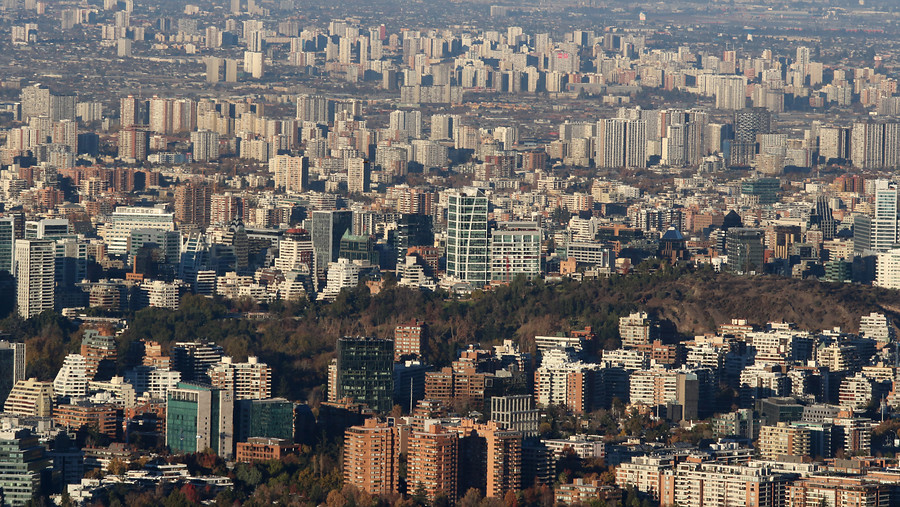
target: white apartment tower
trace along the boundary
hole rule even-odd
[[[17,288],[17,305],[19,313],[23,318],[30,318],[54,307],[55,247],[53,241],[36,239],[20,239],[15,242],[14,264]]]

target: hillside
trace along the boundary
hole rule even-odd
[[[671,321],[682,338],[713,331],[720,324],[740,317],[760,326],[770,321],[788,321],[812,331],[837,327],[856,332],[860,316],[875,311],[885,312],[900,322],[900,292],[866,286],[766,277],[749,278],[665,266],[656,272],[580,282],[568,280],[555,283],[516,281],[509,285],[462,300],[445,300],[442,295],[392,287],[373,297],[364,286],[345,292],[332,304],[308,302],[298,305],[274,304],[267,319],[255,320],[240,317],[227,307],[228,302],[187,295],[178,311],[148,308],[129,316],[129,329],[120,337],[119,371],[123,371],[140,361],[132,345],[142,338],[158,341],[168,348],[175,342],[202,339],[219,343],[238,361],[254,354],[271,366],[275,373],[274,394],[300,400],[319,401],[326,381],[327,364],[333,356],[336,339],[344,334],[392,337],[394,327],[417,318],[431,327],[426,361],[439,366],[451,363],[459,347],[475,342],[487,346],[512,338],[527,351],[534,351],[533,337],[592,326],[604,348],[618,347],[618,317],[637,310],[646,310],[659,318]],[[64,319],[48,314],[24,322],[13,316],[0,323],[0,328],[28,340],[29,374],[51,380],[67,352],[77,352],[81,334]]]

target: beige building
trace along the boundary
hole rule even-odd
[[[45,382],[39,381],[35,378],[30,378],[26,380],[21,380],[16,383],[6,400],[4,407],[4,411],[11,414],[26,416],[49,417],[52,415],[52,402],[54,394],[52,382]]]

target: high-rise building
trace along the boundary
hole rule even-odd
[[[177,342],[172,349],[171,357],[172,369],[181,373],[181,379],[185,381],[207,381],[209,378],[208,369],[220,362],[224,354],[222,347],[211,342]]]
[[[212,192],[209,186],[204,184],[198,184],[194,182],[178,186],[175,192],[175,217],[178,222],[184,225],[190,224],[203,228],[209,227],[210,221],[210,201]]]
[[[0,343],[0,405],[4,404],[12,389],[17,382],[25,379],[26,351],[26,347],[25,343],[18,343],[2,340]]]
[[[746,79],[744,76],[730,75],[715,76],[715,87],[714,91],[716,104],[716,109],[733,110],[738,110],[743,109],[746,105],[747,92]]]
[[[141,161],[146,160],[149,150],[149,133],[143,128],[133,126],[121,129],[119,132],[118,147],[119,148],[118,155],[119,159]]]
[[[260,363],[256,357],[248,357],[247,363],[234,363],[231,358],[226,356],[217,364],[210,367],[208,372],[212,385],[222,389],[232,391],[236,400],[257,399],[268,399],[271,395],[272,369],[264,363]]]
[[[290,192],[301,192],[309,190],[309,159],[306,157],[298,157],[287,155],[277,155],[269,160],[269,164],[270,172],[274,173],[275,187]]]
[[[360,426],[352,426],[346,430],[344,442],[343,467],[344,484],[349,484],[372,495],[389,495],[398,491],[400,446],[397,428],[373,418],[369,418]]]
[[[0,486],[4,505],[15,506],[23,506],[28,504],[45,489],[49,490],[51,485],[44,482],[49,476],[49,471],[53,466],[53,462],[46,454],[45,448],[39,443],[38,435],[33,435],[28,429],[17,429],[0,432]]]
[[[419,139],[422,137],[422,121],[421,112],[417,110],[406,111],[399,110],[391,112],[389,119],[389,130],[400,133],[404,140],[406,138]]]
[[[647,151],[648,129],[646,120],[636,119],[613,118],[600,120],[597,125],[596,152],[595,156],[596,166],[606,168],[633,167],[645,167],[647,162]]]
[[[782,460],[786,457],[816,457],[812,452],[811,433],[810,429],[801,425],[793,425],[781,422],[774,426],[764,426],[760,427],[759,444],[760,457],[765,460]]]
[[[221,79],[221,74],[223,62],[222,58],[208,56],[210,57],[203,58],[206,66],[206,81],[211,84],[218,83]]]
[[[541,273],[541,230],[536,222],[500,222],[495,230],[491,231],[490,250],[490,270],[492,282],[510,283],[517,277],[521,275],[530,280],[539,277]]]
[[[131,95],[130,95],[120,100],[120,128],[125,129],[141,124],[140,118],[139,103],[138,99]]]
[[[258,51],[244,51],[244,72],[251,75],[255,79],[260,79],[264,76],[265,70],[265,54]]]
[[[14,274],[14,247],[16,236],[16,223],[15,218],[11,216],[0,217],[0,271],[5,271],[10,274]]]
[[[900,248],[891,248],[890,250],[878,252],[876,260],[874,285],[880,287],[892,289],[900,289]]]
[[[108,253],[114,255],[123,255],[129,253],[129,241],[134,230],[141,229],[150,229],[166,231],[175,231],[174,214],[168,212],[162,207],[117,207],[109,217],[109,221],[98,228],[98,234],[107,245]]]
[[[461,433],[458,443],[458,463],[466,463],[458,472],[458,492],[460,496],[472,488],[484,491],[486,497],[503,498],[507,492],[521,490],[522,476],[522,436],[521,432],[501,429],[497,423],[478,424],[470,419],[462,419],[460,426],[453,428]]]
[[[10,392],[4,404],[4,412],[17,415],[37,417],[50,417],[52,413],[52,407],[54,395],[53,390],[53,383],[39,381],[35,378],[17,381]]]
[[[884,252],[892,248],[898,241],[900,229],[898,225],[900,202],[897,188],[876,191],[874,207],[875,208],[874,217],[871,224],[871,235],[870,248],[877,252]]]
[[[370,166],[368,160],[361,158],[351,158],[346,161],[348,172],[348,192],[353,193],[367,193],[370,189]]]
[[[15,272],[17,288],[17,297],[16,302],[19,314],[24,318],[30,318],[54,307],[55,253],[54,243],[50,240],[36,239],[22,239],[15,242]]]
[[[315,265],[318,278],[322,278],[330,262],[337,262],[339,254],[341,238],[352,229],[352,210],[329,210],[327,211],[313,211],[312,218],[311,237],[315,251]]]
[[[343,337],[337,341],[337,369],[335,390],[337,400],[347,398],[358,403],[364,403],[373,410],[384,413],[389,412],[393,406],[393,340],[364,337]]]
[[[490,420],[496,422],[500,428],[519,432],[525,437],[533,437],[538,435],[540,418],[540,412],[534,408],[534,398],[530,395],[509,395],[505,396],[495,396],[491,398],[490,411]]]
[[[432,502],[441,495],[446,496],[452,505],[457,497],[458,472],[459,468],[459,436],[457,432],[448,430],[437,424],[432,424],[423,430],[413,431],[409,437],[407,465],[407,478],[408,490],[414,493],[419,491],[424,492],[425,497]]]
[[[271,398],[262,400],[250,399],[236,400],[235,425],[235,433],[237,441],[245,441],[250,438],[256,437],[263,438],[275,438],[293,440],[295,435],[294,420],[295,416],[294,412],[295,408],[294,403],[283,398]]]
[[[94,380],[96,376],[102,379],[107,379],[111,377],[115,370],[115,363],[117,356],[115,337],[102,335],[96,330],[89,329],[84,332],[80,351],[80,355],[84,357],[86,373],[88,380]]]
[[[448,197],[448,216],[446,253],[447,261],[447,275],[464,282],[469,282],[476,288],[480,288],[487,284],[489,276],[488,211],[488,198],[480,191],[473,188],[466,188],[461,191],[450,193]]]
[[[636,312],[626,316],[619,318],[619,331],[621,342],[623,348],[635,348],[650,345],[651,341],[658,337],[658,325],[654,320],[650,318],[646,312]]]
[[[771,132],[772,112],[764,108],[746,108],[735,112],[734,117],[734,125],[735,135],[731,148],[730,165],[747,166],[754,160],[758,150],[757,135],[762,134],[767,134]]]
[[[307,95],[303,94],[298,96],[297,101],[297,111],[296,118],[302,122],[312,122],[320,124],[327,124],[333,121],[335,108],[334,103],[323,96],[319,95]]]
[[[423,351],[423,347],[427,330],[427,324],[416,320],[415,321],[395,327],[394,340],[394,353],[395,361],[399,361],[404,356],[413,356],[420,357]]]
[[[176,388],[169,389],[167,396],[166,411],[166,443],[172,452],[189,453],[201,452],[205,449],[211,449],[214,453],[227,459],[234,454],[234,431],[233,427],[234,399],[231,391],[214,388],[206,385],[187,382],[179,382]]]
[[[896,168],[900,163],[900,122],[876,122],[868,121],[853,124],[851,131],[851,159],[854,166],[866,169]]]
[[[760,273],[764,270],[764,239],[765,233],[764,229],[742,228],[729,228],[726,237],[726,250],[728,257],[727,267],[729,271],[746,274],[753,272]]]
[[[194,161],[203,162],[211,160],[215,160],[219,158],[219,136],[218,132],[207,130],[199,130],[191,133],[191,142],[193,146],[193,157]]]
[[[53,391],[55,396],[73,398],[84,397],[87,393],[88,377],[86,371],[86,364],[84,356],[77,354],[68,354],[65,358],[62,366],[57,373],[53,385]]]

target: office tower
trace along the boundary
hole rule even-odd
[[[389,495],[398,492],[400,445],[396,428],[385,422],[380,422],[374,418],[369,418],[360,426],[352,426],[346,430],[344,441],[343,468],[344,484],[351,485],[372,495]]]
[[[0,432],[0,489],[3,493],[3,504],[11,506],[22,506],[26,505],[39,496],[42,491],[49,491],[53,485],[45,482],[51,476],[50,472],[53,466],[53,461],[46,453],[45,447],[40,443],[37,435],[33,435],[29,429],[11,429]]]
[[[182,381],[205,381],[209,380],[208,369],[218,363],[219,363],[224,354],[222,347],[210,342],[203,343],[199,342],[179,342],[172,348],[171,359],[172,369],[181,373]]]
[[[117,207],[110,217],[110,221],[99,228],[98,233],[107,245],[109,255],[123,255],[129,252],[129,242],[133,231],[140,229],[150,229],[164,231],[175,231],[174,214],[166,212],[165,208],[157,207],[150,208],[144,207]]]
[[[646,312],[636,312],[627,316],[619,317],[619,331],[621,342],[623,348],[635,348],[650,345],[651,342],[658,337],[658,325],[654,320],[650,318]]]
[[[488,213],[488,198],[481,192],[473,187],[448,194],[448,215],[446,255],[447,259],[447,275],[464,282],[469,282],[476,288],[480,288],[487,284],[489,276]]]
[[[303,192],[309,190],[309,161],[308,157],[302,156],[298,157],[287,155],[278,155],[268,160],[270,172],[274,173],[275,187],[290,192]]]
[[[213,386],[233,392],[235,400],[268,399],[271,395],[272,370],[264,363],[260,363],[256,357],[250,356],[246,363],[234,363],[231,358],[226,356],[222,358],[220,362],[210,367],[208,373]]]
[[[868,122],[853,123],[851,134],[851,157],[853,165],[860,168],[871,169],[894,168],[900,166],[900,123],[894,122]]]
[[[231,13],[234,14],[241,14],[241,0],[231,0],[230,4],[231,8]]]
[[[25,379],[25,373],[26,347],[25,343],[18,343],[2,340],[0,343],[0,407],[5,402],[13,387],[17,382]]]
[[[118,146],[118,158],[125,160],[129,160],[142,161],[146,160],[149,150],[149,135],[147,131],[141,128],[132,127],[128,127],[119,131]]]
[[[89,379],[86,370],[86,362],[84,356],[77,354],[68,354],[65,358],[62,366],[57,373],[53,385],[53,391],[55,396],[73,398],[84,397],[87,393],[87,384]]]
[[[166,408],[166,444],[172,452],[185,453],[196,453],[208,448],[218,455],[228,459],[232,456],[234,447],[234,398],[230,391],[190,382],[179,382],[175,388],[168,390]]]
[[[15,218],[11,216],[0,217],[0,271],[6,271],[7,273],[14,274],[14,257],[16,229]]]
[[[204,59],[206,67],[206,81],[211,84],[218,83],[221,79],[221,75],[223,62],[223,58],[213,57],[207,57]]]
[[[50,417],[52,413],[52,406],[54,395],[52,382],[41,382],[34,378],[17,381],[10,392],[4,404],[4,412],[17,415],[36,417]]]
[[[64,238],[69,235],[69,223],[68,219],[43,219],[36,221],[25,221],[25,239],[57,239]]]
[[[817,196],[815,206],[810,215],[809,226],[816,226],[822,232],[824,241],[834,239],[836,231],[836,223],[827,197],[823,195]]]
[[[193,225],[204,229],[209,226],[210,222],[209,216],[210,208],[211,189],[208,185],[191,182],[177,187],[175,194],[175,203],[174,210],[176,219],[182,226]]]
[[[427,333],[427,324],[417,320],[403,325],[396,326],[394,336],[394,353],[395,361],[399,361],[404,356],[412,356],[421,357]]]
[[[541,272],[541,231],[536,222],[499,222],[497,228],[491,232],[490,251],[490,269],[492,282],[510,283],[521,275],[530,280],[540,276]]]
[[[178,231],[170,230],[152,229],[148,228],[146,229],[132,229],[130,235],[130,249],[128,253],[132,265],[138,262],[137,257],[142,253],[142,249],[148,253],[152,251],[156,252],[153,259],[160,264],[176,265],[180,259],[181,236]]]
[[[533,437],[538,435],[540,419],[540,412],[534,408],[534,398],[530,395],[509,395],[507,396],[495,396],[491,398],[490,411],[490,420],[497,423],[499,427],[508,430],[519,432],[525,437]]]
[[[407,473],[408,490],[413,492],[424,491],[426,499],[432,503],[438,496],[444,495],[453,503],[457,496],[457,481],[459,465],[458,432],[446,430],[439,424],[433,424],[422,430],[416,430],[411,433],[408,444]]]
[[[370,168],[368,160],[361,158],[351,158],[346,161],[348,172],[348,193],[368,193],[370,189]]]
[[[17,288],[17,305],[19,314],[24,318],[30,318],[39,314],[46,310],[52,310],[54,306],[55,289],[54,285],[55,275],[55,250],[53,241],[36,239],[22,239],[15,242],[15,273]]]
[[[728,256],[727,270],[735,273],[748,274],[752,272],[762,273],[764,268],[764,239],[765,233],[764,229],[742,228],[730,228],[726,235],[726,252]]]
[[[754,159],[758,151],[757,135],[771,133],[772,121],[771,112],[763,108],[744,108],[734,113],[734,124],[735,136],[731,147],[730,164],[740,166],[749,166]]]
[[[245,441],[250,438],[277,438],[289,440],[294,440],[295,435],[294,414],[295,407],[294,403],[283,398],[271,398],[269,399],[251,399],[235,400],[235,433],[237,441]]]
[[[104,380],[110,378],[115,372],[115,364],[117,357],[116,341],[114,336],[103,336],[98,331],[91,329],[87,329],[84,333],[80,350],[80,355],[84,357],[85,361],[85,369],[88,380],[100,379]]]
[[[218,132],[207,130],[200,130],[191,133],[190,137],[193,148],[193,161],[202,162],[219,159],[219,136]]]
[[[877,252],[883,252],[893,248],[898,241],[898,203],[900,203],[900,199],[898,199],[898,190],[894,188],[876,191],[874,207],[875,209],[874,217],[871,223],[871,237],[870,248]]]
[[[337,364],[336,389],[337,399],[349,399],[357,403],[364,403],[377,412],[385,413],[390,411],[393,406],[393,340],[365,337],[343,337],[337,341]]]
[[[125,129],[141,124],[139,108],[139,102],[137,98],[131,95],[130,95],[120,100],[120,128]]]
[[[352,210],[329,210],[327,211],[313,211],[312,217],[311,237],[315,251],[315,263],[316,273],[319,278],[323,277],[330,262],[336,262],[339,254],[341,238],[352,228]]]

